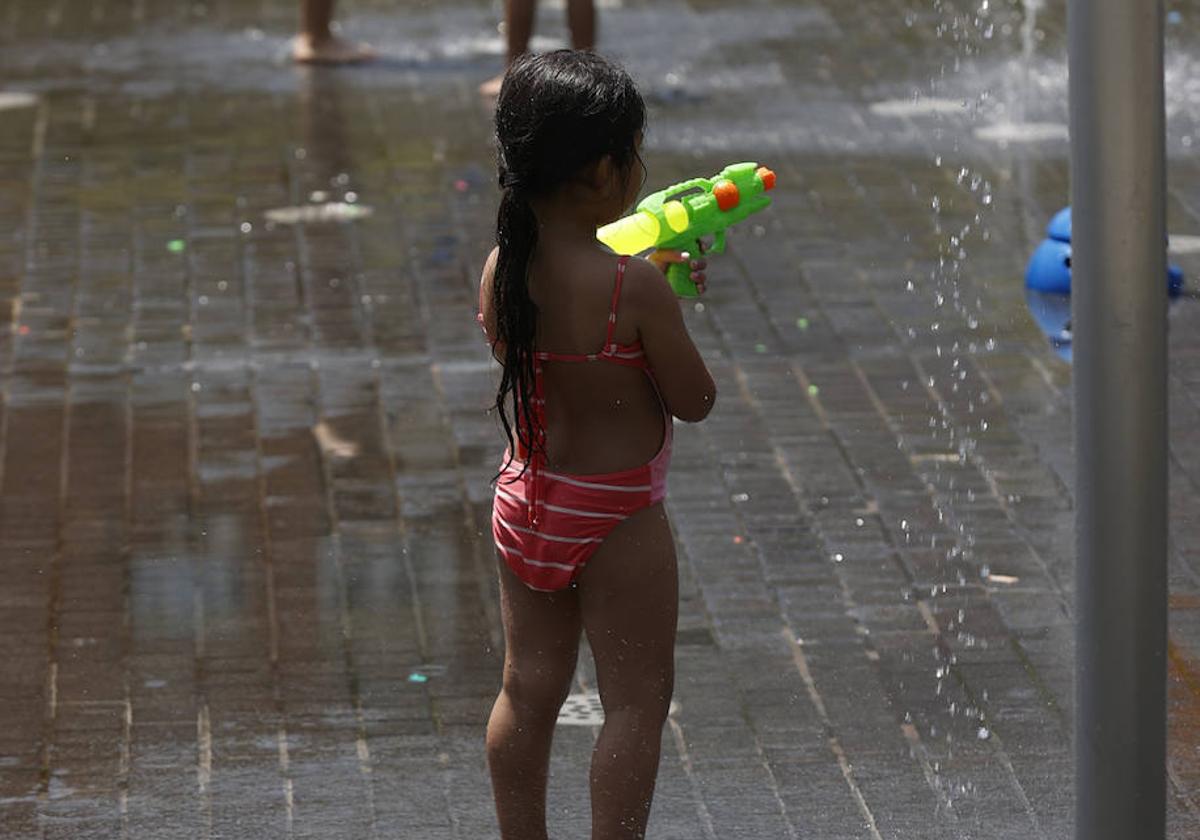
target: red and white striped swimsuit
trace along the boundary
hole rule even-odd
[[[533,455],[526,464],[515,459],[502,470],[496,484],[493,508],[493,535],[497,549],[514,572],[532,589],[551,591],[568,587],[584,568],[591,555],[614,527],[632,514],[664,499],[673,430],[669,413],[663,408],[665,430],[661,450],[648,462],[632,469],[600,474],[563,474],[545,470],[544,400],[542,363],[548,361],[588,363],[604,362],[642,369],[658,390],[639,340],[624,346],[613,341],[617,308],[628,257],[619,259],[604,348],[593,354],[535,353],[535,390],[534,409],[540,431]]]

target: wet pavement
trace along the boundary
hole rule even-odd
[[[474,88],[499,67],[498,3],[345,3],[346,34],[371,39],[385,58],[370,68],[308,71],[283,61],[295,9],[288,2],[9,1],[0,11],[0,399],[0,816],[6,838],[496,838],[483,755],[482,725],[498,685],[501,650],[487,516],[500,435],[484,410],[495,385],[473,317],[476,279],[492,235],[495,195],[487,110]],[[611,0],[600,2],[602,47],[628,63],[652,108],[647,160],[655,186],[755,158],[780,172],[775,208],[732,234],[730,253],[714,262],[706,303],[687,316],[721,389],[717,408],[703,425],[678,425],[669,505],[680,543],[682,596],[677,689],[649,836],[657,838],[1063,838],[1071,835],[1072,531],[1070,372],[1027,313],[1021,273],[1051,214],[1067,201],[1063,3],[751,0]],[[1186,295],[1170,311],[1171,455],[1170,837],[1200,833],[1200,303]],[[1168,90],[1172,253],[1194,290],[1200,277],[1200,2],[1168,4]],[[552,835],[587,836],[586,764],[596,729],[587,655],[553,756]],[[545,2],[537,47],[561,42],[561,3]]]

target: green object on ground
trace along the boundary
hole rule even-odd
[[[186,247],[185,241],[181,239],[174,239],[167,242],[167,250],[172,253],[180,253],[184,251]]]
[[[698,178],[679,183],[649,195],[639,203],[635,213],[599,229],[596,237],[619,254],[637,254],[650,248],[689,251],[698,256],[702,237],[713,236],[713,243],[707,252],[717,254],[724,252],[726,229],[770,205],[772,199],[764,194],[775,186],[775,172],[752,162],[730,164],[711,179]],[[697,297],[698,291],[690,278],[691,270],[686,262],[670,264],[667,271],[667,279],[679,297]]]

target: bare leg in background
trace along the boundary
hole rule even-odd
[[[375,53],[368,45],[347,40],[333,34],[331,28],[334,0],[302,0],[301,21],[301,31],[292,42],[292,56],[295,61],[301,63],[347,64],[368,61],[375,57]]]
[[[505,33],[507,45],[506,68],[518,57],[528,51],[535,23],[537,0],[505,0]],[[567,21],[571,36],[572,47],[576,49],[593,49],[596,41],[596,20],[594,0],[567,0]],[[483,83],[480,88],[481,95],[491,97],[497,96],[504,77],[503,73]]]

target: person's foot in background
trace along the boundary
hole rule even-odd
[[[361,63],[375,58],[375,52],[369,45],[350,41],[333,34],[331,28],[334,0],[302,0],[301,32],[293,39],[291,53],[293,60],[299,63],[330,64],[346,64]]]

